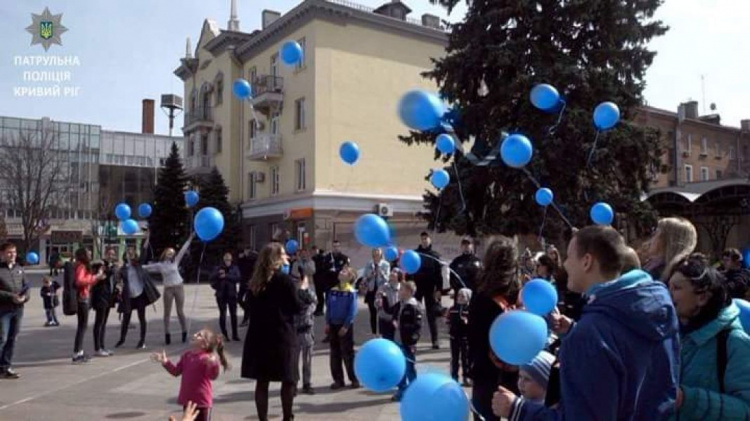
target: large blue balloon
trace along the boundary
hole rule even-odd
[[[750,334],[750,302],[742,299],[733,299],[734,303],[740,310],[740,314],[739,318],[742,325],[746,333]]]
[[[224,226],[224,218],[221,212],[215,208],[211,207],[207,207],[200,210],[195,216],[194,223],[195,231],[200,239],[207,242],[215,239],[222,233]]]
[[[448,172],[442,169],[433,171],[431,178],[431,182],[436,188],[441,189],[445,188],[450,182],[450,176]]]
[[[116,206],[115,210],[115,214],[118,219],[122,221],[123,220],[129,219],[131,216],[131,208],[125,203],[121,203]]]
[[[138,208],[139,216],[142,218],[149,218],[152,213],[152,208],[150,204],[146,203],[141,203]]]
[[[340,147],[339,153],[341,158],[344,162],[348,164],[353,165],[357,162],[360,156],[360,151],[358,146],[356,143],[349,141],[345,141]]]
[[[133,235],[137,233],[139,229],[139,225],[138,225],[137,221],[136,221],[132,219],[127,219],[123,221],[122,220],[122,225],[121,227],[124,234],[129,235]]]
[[[35,252],[29,252],[26,257],[26,261],[30,264],[34,265],[38,264],[40,259],[38,254]]]
[[[354,229],[357,240],[363,245],[374,248],[387,246],[390,242],[390,231],[388,226],[384,219],[377,215],[373,214],[365,214],[357,219]]]
[[[469,400],[461,385],[454,380],[445,384],[438,389],[431,402],[429,411],[433,414],[432,420],[448,420],[465,421],[469,419],[470,411],[470,405]]]
[[[620,121],[620,111],[618,106],[612,102],[603,102],[597,106],[594,112],[594,123],[596,128],[600,130],[608,130],[615,126]]]
[[[408,274],[413,274],[419,271],[421,264],[421,256],[416,252],[412,250],[407,250],[409,251],[405,251],[401,257],[400,262],[402,269]]]
[[[384,255],[386,259],[387,260],[391,262],[392,262],[398,259],[399,255],[399,251],[397,247],[392,246],[385,249]]]
[[[435,372],[427,372],[418,376],[407,388],[402,398],[400,408],[400,413],[402,421],[467,421],[469,413],[469,402],[461,386],[446,374]]]
[[[196,206],[198,204],[199,200],[199,196],[198,192],[191,190],[186,192],[185,193],[185,198],[187,206],[192,207]]]
[[[292,66],[296,65],[302,61],[303,57],[303,50],[301,46],[298,42],[289,40],[282,45],[280,54],[283,62],[288,66]]]
[[[413,90],[405,94],[401,99],[399,103],[398,113],[403,123],[412,129],[421,131],[425,131],[433,129],[439,126],[442,118],[446,112],[445,105],[436,94],[420,90]]]
[[[539,188],[535,195],[535,199],[537,203],[541,206],[547,206],[552,203],[554,199],[554,195],[552,190],[548,188]]]
[[[252,94],[252,89],[250,84],[246,79],[238,78],[233,83],[233,92],[238,98],[243,100],[251,98]]]
[[[494,353],[503,361],[512,365],[521,365],[529,363],[546,345],[548,337],[548,327],[546,322],[541,316],[520,310],[516,310],[501,314],[496,318],[491,326],[489,334],[491,347]]]
[[[556,306],[558,301],[558,296],[556,288],[548,281],[544,279],[534,279],[525,284],[522,291],[522,301],[526,309],[530,312],[537,315],[545,316],[552,312]]]
[[[531,91],[530,98],[533,105],[543,111],[549,111],[556,108],[560,100],[560,96],[556,88],[548,84],[537,84]]]
[[[296,254],[299,250],[299,244],[296,240],[292,239],[286,242],[285,248],[287,253],[292,254]]]
[[[522,168],[530,162],[533,154],[533,147],[530,141],[526,136],[518,134],[513,134],[504,139],[501,146],[501,157],[505,164],[514,168]]]
[[[592,220],[595,224],[602,225],[611,225],[614,219],[614,212],[611,206],[607,203],[599,202],[592,206],[590,212],[590,216]]]
[[[453,137],[447,134],[443,133],[438,136],[436,140],[436,147],[441,153],[446,154],[451,154],[455,152],[456,146]]]
[[[354,367],[357,378],[362,382],[366,388],[376,392],[385,392],[397,386],[404,377],[406,369],[406,360],[402,351],[395,343],[389,340],[380,338],[368,340],[356,354]]]

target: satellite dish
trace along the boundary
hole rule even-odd
[[[711,103],[710,107],[711,111],[715,111],[717,107],[715,103]]]

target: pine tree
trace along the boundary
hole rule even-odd
[[[668,28],[652,17],[663,0],[542,0],[531,2],[523,0],[471,0],[464,22],[453,25],[446,57],[434,59],[434,69],[424,74],[438,83],[442,97],[457,111],[458,118],[451,121],[462,143],[474,139],[473,152],[480,156],[490,151],[500,140],[502,131],[523,133],[531,139],[535,149],[532,161],[526,168],[543,185],[554,190],[556,201],[573,224],[578,227],[589,224],[589,209],[595,202],[603,201],[612,205],[620,221],[626,218],[642,230],[654,223],[655,213],[640,197],[648,188],[654,168],[659,168],[661,151],[658,132],[628,123],[643,103],[644,75],[656,55],[645,46],[654,37],[664,34]],[[523,172],[503,165],[475,166],[459,151],[455,160],[465,199],[465,208],[460,196],[454,167],[448,168],[452,181],[439,197],[429,193],[425,194],[426,218],[434,228],[470,235],[501,233],[508,235],[536,233],[543,218],[543,209],[535,203],[534,195],[537,188]],[[529,99],[530,90],[538,83],[549,83],[556,87],[568,105],[554,134],[548,130],[559,117],[534,108]],[[596,135],[593,120],[593,109],[604,100],[617,103],[623,116],[616,129],[601,134],[591,166],[585,164]],[[563,232],[564,225],[550,208],[544,235],[555,238]],[[413,132],[399,139],[407,143],[433,143],[438,132]],[[430,0],[451,9],[460,0]]]
[[[221,173],[214,167],[209,175],[198,180],[200,188],[200,200],[196,208],[196,212],[206,207],[214,207],[222,213],[225,223],[223,232],[215,239],[205,244],[205,250],[201,241],[197,237],[191,249],[191,261],[197,264],[203,253],[203,260],[202,267],[210,267],[218,265],[221,261],[223,254],[228,251],[234,252],[240,236],[240,230],[236,215],[228,200],[229,192]]]
[[[187,179],[177,146],[173,142],[170,154],[165,163],[164,167],[159,169],[157,184],[154,189],[154,201],[152,214],[149,219],[150,241],[155,257],[166,247],[179,247],[188,236],[188,222],[189,214],[186,207],[184,195]]]

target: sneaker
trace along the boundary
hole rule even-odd
[[[107,353],[109,357],[114,355],[114,352],[110,350],[104,349],[103,351]]]
[[[332,390],[338,390],[344,388],[345,386],[343,383],[335,382],[330,386],[331,391]]]
[[[145,349],[146,347],[145,342],[144,340],[140,340],[137,345],[136,348],[137,349]]]
[[[44,323],[44,327],[49,327],[55,325],[51,322],[48,321]]]
[[[112,355],[107,351],[103,349],[100,350],[95,352],[95,356],[102,357],[108,357]]]
[[[438,342],[433,342],[432,347],[433,350],[439,350],[440,348],[440,346]]]
[[[0,378],[7,379],[19,379],[20,377],[18,373],[13,370],[9,368],[8,369],[4,371],[0,377]]]
[[[57,327],[60,326],[60,323],[57,321],[56,321],[52,323],[52,327],[53,326]]]
[[[312,386],[311,385],[307,385],[303,387],[302,392],[303,394],[310,395],[315,395],[315,392]]]
[[[361,385],[358,381],[355,381],[351,383],[350,388],[353,389],[358,389],[362,386]]]
[[[72,363],[75,364],[79,364],[88,363],[90,359],[89,358],[89,357],[84,354],[79,354],[72,357]]]

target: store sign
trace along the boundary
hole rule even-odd
[[[71,231],[53,230],[51,233],[51,242],[56,244],[75,243],[81,243],[83,240],[83,235],[82,231]]]

